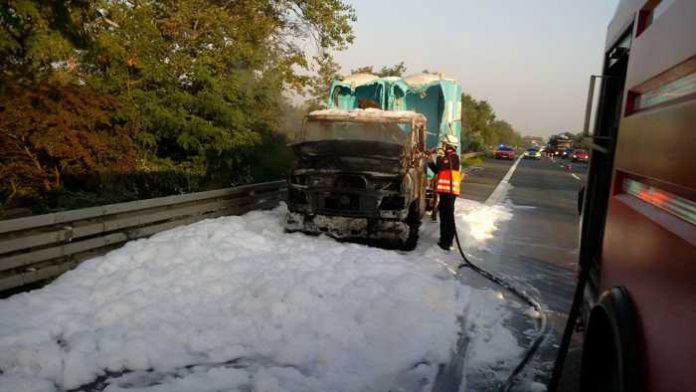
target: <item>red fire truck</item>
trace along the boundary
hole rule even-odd
[[[586,120],[590,119],[595,81],[600,81],[594,132],[587,132],[593,143],[588,179],[583,198],[580,259],[580,280],[563,343],[566,348],[576,316],[580,316],[584,329],[580,390],[585,391],[696,391],[696,0],[621,0],[616,13],[608,28],[603,74],[591,78]],[[562,364],[565,353],[562,349],[557,364]]]

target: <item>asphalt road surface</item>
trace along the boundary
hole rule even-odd
[[[472,255],[481,266],[503,276],[534,296],[546,310],[549,321],[549,334],[528,369],[527,378],[546,384],[550,377],[560,339],[571,303],[576,280],[576,268],[578,253],[579,218],[577,210],[577,195],[585,180],[587,165],[563,160],[544,159],[540,160],[521,160],[509,180],[510,187],[505,199],[512,209],[514,218],[501,227],[490,250]],[[485,160],[481,170],[471,170],[462,187],[462,197],[485,202],[513,164],[509,161]],[[510,323],[521,345],[527,347],[531,341],[534,323],[510,300],[514,315]],[[477,381],[475,374],[469,385],[482,390],[496,387],[488,383],[484,374]],[[469,284],[498,288],[469,272],[465,278]],[[575,373],[578,355],[570,355],[570,374]],[[576,381],[572,377],[564,379],[564,383],[572,384]],[[563,390],[573,390],[568,386]]]

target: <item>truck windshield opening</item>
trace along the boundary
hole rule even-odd
[[[359,122],[313,121],[308,121],[306,124],[299,141],[304,142],[335,140],[353,140],[383,142],[387,143],[402,144],[408,140],[411,127],[410,124],[380,123]]]

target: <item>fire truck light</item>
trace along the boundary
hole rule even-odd
[[[632,179],[626,178],[623,182],[623,191],[627,194],[631,195],[649,204],[668,212],[677,217],[696,226],[696,202],[684,198]]]

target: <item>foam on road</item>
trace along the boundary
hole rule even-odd
[[[468,288],[442,266],[457,265],[457,255],[436,248],[437,225],[429,222],[423,227],[419,246],[414,252],[404,253],[339,242],[328,238],[284,233],[280,224],[287,209],[283,206],[276,209],[202,221],[129,243],[119,249],[83,263],[44,288],[0,301],[0,391],[55,391],[79,387],[99,379],[104,391],[215,391],[219,390],[296,391],[429,390],[440,364],[448,362],[462,330],[473,339],[468,357],[477,366],[495,368],[503,379],[509,369],[499,366],[504,360],[513,363],[522,350],[501,323],[508,315],[493,291]],[[460,200],[457,204],[458,225],[466,247],[485,248],[500,223],[512,216],[507,208]]]

